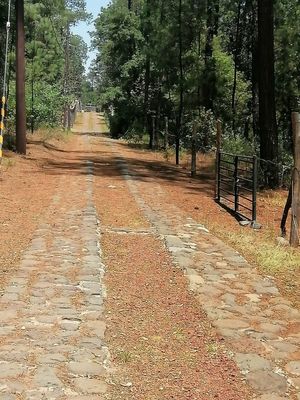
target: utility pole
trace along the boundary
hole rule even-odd
[[[31,132],[33,135],[34,131],[34,94],[35,74],[35,65],[36,45],[36,27],[34,22],[34,42],[32,56],[31,80]]]
[[[16,0],[15,6],[16,8],[16,77],[16,149],[17,153],[26,155],[26,118],[25,95],[25,44],[24,21],[24,0]]]
[[[69,95],[69,86],[70,64],[70,25],[68,21],[67,23],[66,39],[65,48],[65,60],[64,81],[64,95],[65,97]],[[70,130],[70,116],[68,100],[65,99],[64,114],[64,129]]]

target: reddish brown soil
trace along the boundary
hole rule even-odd
[[[102,244],[105,250],[105,264],[109,266],[106,281],[108,289],[108,298],[106,304],[108,312],[108,337],[114,363],[123,367],[123,373],[115,378],[115,384],[111,399],[152,400],[156,399],[207,400],[211,399],[234,400],[250,399],[250,395],[236,367],[226,354],[226,350],[209,325],[195,298],[188,293],[186,279],[180,270],[174,267],[160,240],[150,236],[144,237],[133,235],[129,236],[104,234]],[[132,384],[127,389],[125,384]],[[130,377],[130,382],[126,376]]]
[[[116,146],[124,156],[133,171],[141,178],[144,185],[148,185],[152,182],[158,182],[166,193],[166,203],[174,204],[194,218],[197,222],[205,224],[212,232],[241,252],[248,261],[254,264],[264,273],[275,277],[282,293],[293,302],[295,306],[300,307],[300,251],[291,249],[284,250],[287,259],[294,258],[294,267],[286,268],[285,264],[273,270],[264,268],[259,262],[259,256],[256,252],[256,244],[262,248],[265,243],[276,251],[276,238],[280,232],[280,222],[287,195],[286,190],[268,191],[259,194],[257,209],[258,221],[262,224],[263,229],[255,231],[249,228],[241,227],[235,218],[214,202],[214,165],[212,157],[200,156],[198,165],[199,171],[196,179],[190,179],[186,158],[181,166],[174,166],[174,160],[165,161],[162,153],[138,149],[121,142]],[[253,245],[248,247],[246,241],[250,239]],[[287,229],[291,223],[288,219]],[[243,240],[245,233],[247,237]]]
[[[109,295],[106,304],[108,323],[108,343],[118,370],[113,379],[111,400],[155,400],[159,399],[202,400],[218,399],[227,400],[250,399],[250,394],[234,364],[230,359],[225,348],[207,321],[196,300],[187,290],[187,283],[182,271],[175,269],[160,239],[150,235],[144,235],[111,233],[104,229],[102,240],[105,262],[109,268],[106,280]],[[26,247],[36,227],[43,219],[47,208],[59,183],[60,175],[83,174],[86,159],[94,160],[95,166],[95,201],[103,228],[139,228],[148,229],[149,225],[136,204],[116,165],[115,156],[107,145],[100,145],[92,140],[90,144],[78,144],[76,136],[71,142],[63,145],[56,143],[47,146],[35,139],[30,145],[28,158],[11,155],[14,165],[1,168],[0,177],[2,207],[0,211],[1,257],[1,283],[3,287],[7,276],[12,274],[21,253]],[[225,227],[223,232],[237,232],[241,229],[233,218],[212,201],[213,189],[210,164],[206,162],[199,180],[190,180],[186,170],[165,162],[161,155],[133,149],[120,143],[117,148],[146,186],[154,181],[159,182],[166,193],[166,201],[175,204],[198,221]],[[270,229],[278,224],[281,211],[281,203],[277,206],[262,197],[259,206],[260,221]],[[265,234],[263,230],[254,234],[263,240]],[[286,287],[287,281],[283,279],[282,289]]]
[[[110,396],[112,400],[155,400],[159,399],[206,400],[212,399],[233,400],[251,399],[250,393],[234,363],[228,355],[225,346],[218,338],[196,300],[188,291],[186,279],[181,271],[175,268],[161,240],[150,234],[146,235],[136,234],[136,229],[149,229],[149,225],[136,205],[127,185],[115,161],[116,155],[109,151],[108,145],[95,140],[93,146],[95,169],[95,190],[94,199],[101,222],[102,232],[101,246],[104,252],[104,261],[107,269],[106,279],[107,295],[106,305],[108,328],[106,338],[113,357],[113,364],[117,369],[114,373]],[[133,233],[111,232],[110,229],[117,229],[131,228]]]
[[[28,153],[27,157],[18,156],[12,153],[5,152],[5,158],[0,169],[0,197],[1,201],[0,216],[0,235],[1,239],[0,244],[0,288],[3,288],[7,277],[11,275],[17,267],[21,252],[26,248],[38,224],[42,219],[45,212],[53,196],[55,189],[58,185],[56,177],[44,173],[43,167],[46,161],[56,157],[55,152],[47,149],[46,149],[36,137],[28,146]]]
[[[0,290],[4,287],[7,280],[17,268],[22,253],[28,245],[38,225],[44,221],[48,207],[61,183],[59,178],[66,174],[76,174],[85,167],[85,157],[79,151],[86,150],[77,138],[70,136],[70,140],[45,139],[38,135],[28,136],[27,156],[21,156],[5,151],[3,162],[0,168],[0,197],[2,204],[0,211]]]

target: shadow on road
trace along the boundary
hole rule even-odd
[[[103,150],[87,151],[68,151],[44,142],[32,142],[32,145],[42,145],[49,150],[59,153],[59,157],[56,159],[43,158],[37,161],[43,162],[43,173],[54,175],[87,175],[86,163],[87,159],[93,162],[95,167],[94,172],[95,176],[112,177],[116,177],[120,176],[120,161],[125,161],[128,167],[133,180],[148,182],[154,181],[159,183],[161,181],[174,187],[178,186],[185,187],[188,193],[196,195],[201,192],[213,197],[214,179],[210,165],[202,165],[200,174],[194,179],[190,178],[189,171],[183,168],[161,161],[143,159],[144,150],[135,149],[136,157],[128,157],[119,155],[111,151],[110,146]],[[76,133],[76,135],[101,137],[105,135],[94,134],[96,133],[89,134]],[[68,154],[68,160],[63,157],[63,153]],[[126,144],[118,142],[118,144],[128,148]],[[27,159],[34,159],[28,156]]]

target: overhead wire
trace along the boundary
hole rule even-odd
[[[6,88],[7,82],[7,77],[8,65],[9,45],[10,28],[11,24],[10,17],[11,19],[11,0],[9,0],[8,7],[8,17],[6,25],[6,38],[5,57],[4,71],[3,88],[3,97],[5,97],[7,92],[7,86]]]

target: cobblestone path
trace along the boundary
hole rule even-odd
[[[114,157],[135,199],[171,254],[175,263],[185,271],[189,284],[190,290],[194,292],[212,324],[225,342],[246,380],[254,391],[258,400],[276,400],[291,399],[300,400],[300,311],[292,307],[291,303],[281,296],[272,278],[259,275],[256,269],[231,248],[209,233],[203,225],[197,223],[180,209],[167,201],[164,191],[154,178],[144,181],[145,171],[123,155],[120,147],[107,138],[107,144],[114,153]]]
[[[0,400],[34,399],[105,399],[108,391],[109,373],[109,352],[104,342],[105,326],[103,303],[105,299],[105,288],[103,284],[104,269],[99,244],[100,228],[93,200],[93,185],[94,163],[88,160],[88,151],[93,148],[88,136],[80,135],[78,139],[82,160],[76,159],[76,164],[67,165],[58,173],[60,184],[43,224],[36,232],[29,248],[24,252],[19,270],[11,279],[0,300]],[[300,312],[281,296],[273,280],[269,277],[263,277],[237,253],[215,237],[178,207],[169,203],[162,187],[154,179],[141,180],[142,167],[137,168],[131,160],[126,158],[121,148],[114,141],[104,138],[94,138],[111,156],[111,162],[117,164],[135,200],[152,225],[151,232],[164,242],[176,265],[185,272],[189,285],[212,324],[219,334],[254,392],[256,400],[300,400]],[[92,125],[89,131],[93,135],[94,129]]]
[[[105,323],[103,319],[103,300],[105,292],[102,282],[104,271],[99,252],[97,215],[92,201],[93,181],[93,163],[83,160],[81,174],[65,174],[60,177],[59,189],[50,207],[46,221],[36,232],[30,246],[24,253],[18,273],[10,281],[0,301],[0,400],[23,399],[101,399],[106,391],[106,380],[108,360],[108,352],[104,342]]]

